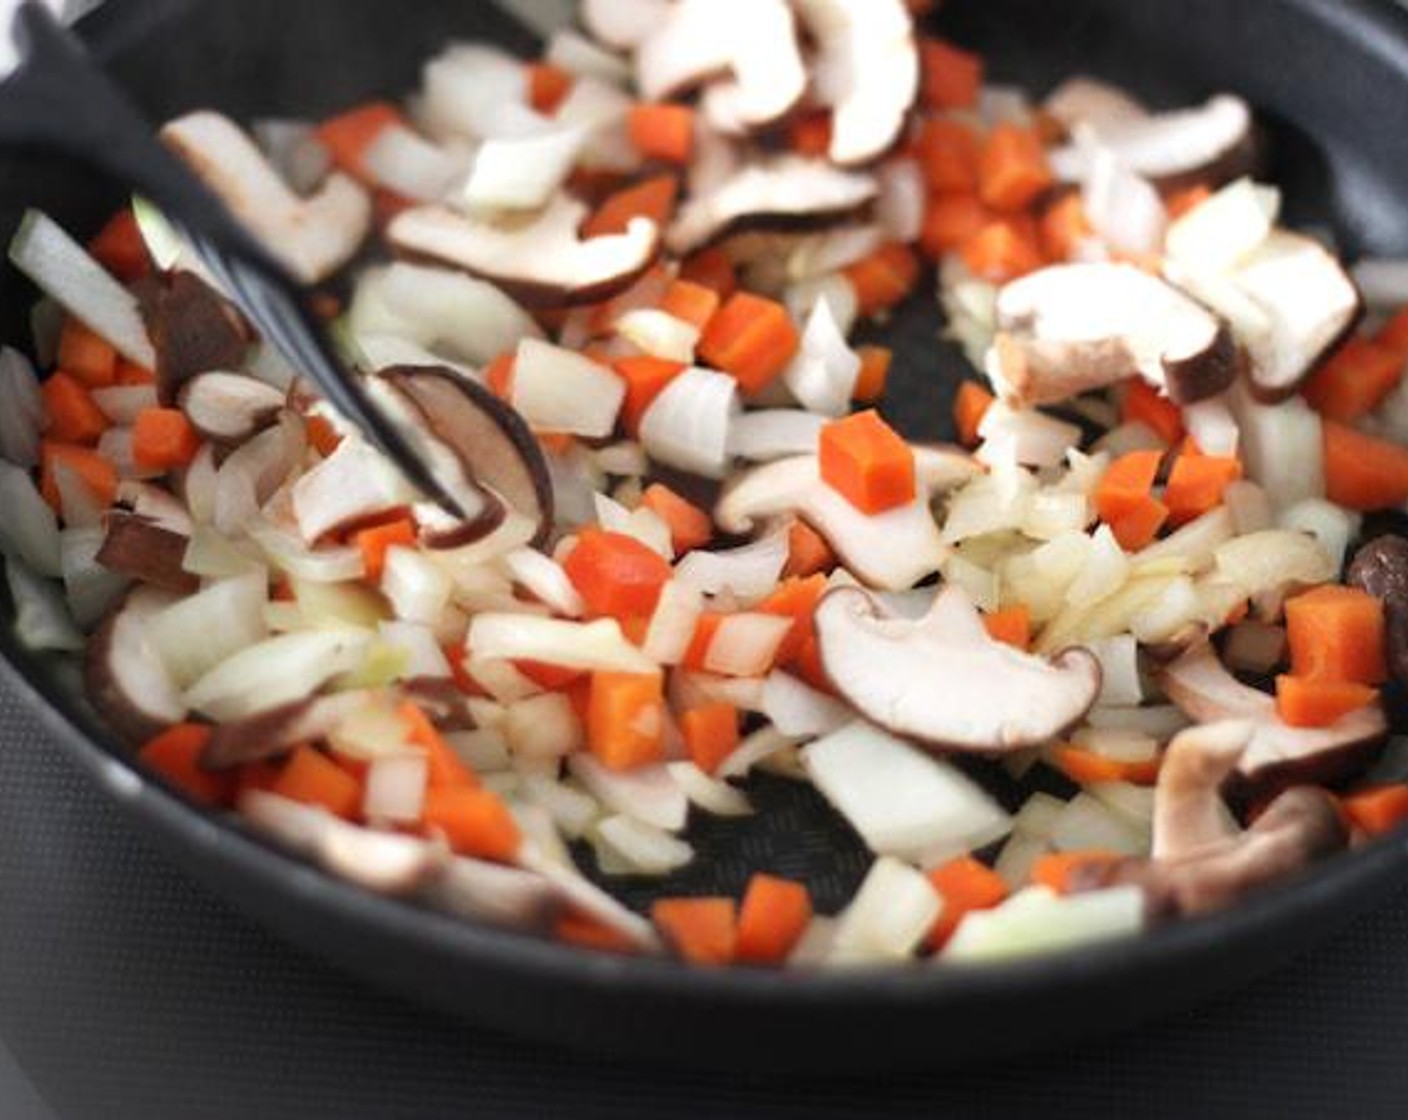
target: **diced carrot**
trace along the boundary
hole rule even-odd
[[[720,306],[720,297],[712,288],[686,280],[675,280],[670,285],[662,299],[661,310],[704,331]]]
[[[737,289],[738,283],[735,268],[727,253],[722,249],[716,247],[699,251],[686,258],[680,266],[679,278],[711,289],[723,300],[730,298]]]
[[[1184,427],[1182,413],[1178,406],[1141,379],[1133,379],[1126,383],[1121,406],[1121,418],[1124,423],[1137,422],[1142,423],[1151,430],[1167,445],[1174,446],[1184,437]]]
[[[1362,338],[1352,338],[1337,350],[1313,375],[1303,390],[1306,399],[1323,417],[1343,423],[1350,423],[1378,409],[1403,379],[1405,355],[1390,347]]]
[[[406,731],[407,742],[423,750],[427,761],[427,783],[432,788],[477,788],[480,783],[473,771],[456,753],[423,710],[417,705],[408,701],[398,707],[397,714]]]
[[[653,614],[663,586],[671,577],[672,569],[666,560],[634,537],[588,527],[582,531],[563,564],[566,573],[585,603],[588,615],[593,618],[610,617],[620,620],[630,617],[648,617]]]
[[[452,679],[457,689],[468,696],[483,697],[487,695],[486,691],[468,671],[467,663],[469,652],[466,644],[462,641],[443,644],[441,648],[451,669]]]
[[[372,189],[373,224],[377,230],[383,230],[398,216],[416,205],[415,200],[385,188],[377,187]]]
[[[404,126],[404,117],[394,105],[385,101],[374,101],[356,107],[323,122],[318,128],[315,135],[328,151],[335,165],[345,172],[364,179],[370,177],[365,165],[365,159],[367,152],[386,128],[399,125]]]
[[[1009,890],[1001,875],[971,856],[965,856],[953,860],[929,871],[927,877],[943,901],[943,909],[927,937],[927,946],[936,951],[943,947],[969,912],[995,908],[1008,897]]]
[[[334,293],[329,291],[316,291],[309,294],[308,299],[308,304],[314,315],[324,323],[332,323],[342,315],[344,308],[343,300]]]
[[[339,446],[342,438],[333,424],[327,417],[314,414],[304,417],[305,430],[309,442],[321,457],[330,457]]]
[[[68,316],[64,322],[60,335],[56,363],[58,368],[66,371],[91,388],[112,386],[117,380],[119,356],[115,348],[77,319]]]
[[[1064,195],[1048,208],[1041,218],[1040,227],[1041,246],[1046,257],[1053,261],[1068,261],[1074,258],[1081,245],[1094,236],[1094,230],[1087,216],[1081,196],[1078,192],[1071,192]]]
[[[631,108],[627,120],[628,133],[633,144],[640,153],[648,158],[682,165],[689,163],[694,147],[695,114],[693,109],[680,104],[640,104]]]
[[[685,711],[679,717],[679,724],[690,758],[698,768],[708,774],[714,774],[720,765],[737,749],[740,740],[738,708],[726,703],[713,703]]]
[[[1394,351],[1408,360],[1408,306],[1397,312],[1380,330],[1374,339],[1378,344]]]
[[[1394,830],[1408,818],[1408,786],[1395,784],[1366,789],[1342,795],[1340,799],[1343,810],[1355,827],[1370,837],[1376,837]]]
[[[682,665],[687,669],[702,672],[705,668],[709,649],[723,621],[728,615],[713,611],[705,611],[697,619],[695,629],[682,661]]]
[[[570,452],[576,441],[570,433],[560,432],[543,432],[534,430],[533,434],[546,453],[551,455],[564,456]]]
[[[505,401],[511,400],[513,391],[513,381],[516,359],[514,351],[508,351],[495,358],[484,370],[485,385],[494,395]]]
[[[1088,750],[1072,746],[1061,746],[1053,749],[1052,758],[1056,766],[1072,781],[1082,785],[1094,783],[1119,782],[1141,785],[1153,785],[1157,780],[1160,764],[1158,757],[1136,761],[1126,761],[1109,758]]]
[[[788,126],[788,146],[797,154],[812,157],[821,157],[827,154],[831,145],[833,133],[832,114],[828,111],[813,111],[797,114]]]
[[[237,802],[244,793],[250,791],[273,792],[277,780],[282,771],[282,760],[266,760],[257,762],[244,764],[235,771],[235,794],[233,800]]]
[[[45,440],[42,446],[41,492],[47,502],[62,515],[61,501],[54,470],[60,464],[72,471],[89,487],[98,503],[105,507],[112,505],[116,498],[119,478],[115,465],[92,449],[76,445]]]
[[[1121,515],[1108,523],[1113,535],[1125,551],[1136,551],[1152,543],[1167,520],[1169,512],[1166,504],[1148,495]]]
[[[868,345],[857,347],[856,353],[862,362],[852,394],[852,399],[857,402],[869,404],[877,402],[884,396],[889,373],[893,360],[893,351],[886,347]]]
[[[893,242],[883,246],[873,254],[845,269],[844,273],[855,292],[859,311],[864,315],[870,315],[893,308],[912,292],[919,278],[920,264],[913,250],[903,243]]]
[[[575,78],[569,71],[550,63],[536,62],[527,67],[530,103],[535,111],[548,116],[553,116],[574,87]]]
[[[661,674],[639,674],[596,672],[591,678],[586,725],[588,748],[608,768],[624,771],[659,762],[663,758],[664,714],[663,683]]]
[[[152,264],[133,211],[128,205],[117,211],[88,245],[88,251],[99,263],[119,280],[128,283],[141,279],[150,273]]]
[[[154,385],[156,381],[155,371],[139,365],[124,358],[119,357],[116,373],[115,384],[121,386]]]
[[[311,746],[303,745],[293,751],[272,786],[272,792],[300,803],[322,807],[337,816],[351,820],[358,815],[362,799],[362,783],[351,773],[327,755]]]
[[[1010,124],[1001,124],[992,130],[982,148],[979,163],[979,194],[985,204],[999,212],[1014,212],[1024,210],[1053,185],[1054,179],[1043,147],[1039,138],[1032,130]]]
[[[1042,268],[1045,262],[1035,235],[1026,223],[1009,218],[991,221],[959,247],[965,264],[975,276],[996,283],[1005,283]]]
[[[365,578],[372,583],[379,583],[384,570],[387,551],[394,546],[413,547],[417,540],[416,524],[410,518],[399,518],[393,522],[362,530],[353,535],[353,543],[360,551],[363,558]]]
[[[1138,451],[1124,455],[1110,464],[1096,489],[1095,506],[1101,520],[1111,523],[1142,507],[1149,497],[1160,467],[1162,455],[1159,451]]]
[[[803,577],[790,577],[783,580],[755,609],[762,613],[793,619],[793,626],[778,647],[776,658],[777,664],[786,665],[795,662],[815,633],[814,617],[817,606],[829,587],[826,576],[818,573]]]
[[[1367,685],[1381,685],[1387,678],[1385,651],[1385,614],[1382,600],[1361,589],[1338,585],[1325,585],[1286,601],[1285,605],[1286,627],[1292,673],[1297,676],[1344,681]]]
[[[975,195],[978,187],[978,174],[981,146],[978,134],[968,124],[949,118],[937,117],[926,121],[920,130],[916,143],[916,151],[925,180],[931,192]]]
[[[589,238],[624,233],[632,220],[639,217],[649,218],[661,229],[668,225],[678,196],[679,184],[674,175],[662,175],[644,181],[615,193],[608,197],[587,220],[583,228],[583,236]]]
[[[462,855],[497,862],[510,862],[517,854],[521,845],[522,836],[514,817],[502,799],[491,790],[461,786],[431,786],[426,790],[421,820],[428,831],[441,833],[452,849]]]
[[[927,257],[936,262],[949,253],[957,251],[984,231],[993,220],[992,214],[974,193],[944,192],[929,196],[926,207],[924,223],[921,233],[921,245]]]
[[[199,433],[179,409],[149,408],[139,412],[133,424],[132,447],[134,460],[138,466],[158,470],[171,470],[189,465],[199,451],[202,443]]]
[[[1066,894],[1071,890],[1073,873],[1085,868],[1105,866],[1118,862],[1121,858],[1117,853],[1104,850],[1087,850],[1045,854],[1037,858],[1031,870],[1030,879],[1034,885],[1044,886],[1060,894]]]
[[[231,802],[235,787],[232,774],[226,773],[213,773],[200,768],[201,754],[213,733],[208,725],[183,723],[168,728],[147,742],[138,752],[138,760],[198,803],[211,806],[224,806]]]
[[[516,660],[512,663],[516,669],[531,681],[547,691],[556,692],[565,691],[587,676],[587,672],[583,670],[531,660]]]
[[[836,555],[824,538],[805,522],[799,519],[789,525],[788,540],[788,559],[783,572],[784,577],[804,577],[820,574],[829,574],[837,565]]]
[[[651,909],[652,920],[667,942],[682,959],[691,964],[703,966],[721,966],[731,964],[735,958],[737,935],[737,907],[731,898],[671,898],[656,900]]]
[[[750,394],[758,392],[774,380],[788,365],[800,347],[800,335],[785,307],[777,302],[745,292],[737,292],[727,300],[712,319],[698,346],[699,355],[705,362],[737,379],[743,392]]]
[[[642,419],[659,394],[687,367],[684,363],[643,355],[621,359],[612,364],[613,371],[626,382],[626,393],[621,415],[626,432],[632,436],[638,435]]]
[[[810,892],[804,884],[757,872],[752,877],[745,892],[738,917],[735,960],[756,965],[780,965],[786,960],[805,932],[812,918],[813,908]]]
[[[1284,674],[1277,677],[1277,711],[1283,721],[1292,727],[1305,728],[1321,728],[1330,726],[1344,716],[1372,704],[1378,695],[1377,690],[1368,685],[1322,677],[1306,677]]]
[[[557,919],[553,929],[554,938],[563,943],[600,952],[610,952],[632,954],[638,951],[638,946],[622,931],[588,915],[574,911],[568,911]]]
[[[1235,457],[1180,455],[1172,468],[1162,501],[1168,506],[1170,523],[1176,526],[1183,524],[1221,505],[1227,488],[1242,477],[1243,471],[1240,461]]]
[[[1171,220],[1175,221],[1185,216],[1211,198],[1213,192],[1208,185],[1200,183],[1173,193],[1164,201]]]
[[[983,420],[995,401],[994,395],[976,382],[964,381],[960,385],[953,404],[953,417],[958,440],[964,447],[975,448],[981,440],[979,430]]]
[[[813,688],[824,693],[835,695],[835,688],[825,667],[818,638],[813,632],[802,645],[795,656],[785,666],[798,675]]]
[[[872,409],[824,425],[820,438],[819,466],[821,479],[865,515],[876,515],[914,501],[917,490],[914,452],[908,444]]]
[[[920,55],[922,71],[922,97],[927,108],[940,110],[973,108],[976,104],[984,78],[985,68],[981,57],[942,39],[926,38],[920,41]]]
[[[1331,501],[1352,510],[1366,512],[1396,507],[1408,500],[1408,450],[1397,443],[1372,437],[1343,424],[1328,419],[1323,422],[1323,438],[1327,495]]]
[[[709,514],[680,496],[663,484],[655,483],[648,487],[641,498],[641,505],[657,514],[670,529],[672,544],[676,553],[681,554],[706,546],[713,537],[713,523]]]
[[[1022,650],[1028,650],[1031,644],[1032,632],[1032,621],[1030,608],[1022,603],[986,614],[983,619],[984,625],[989,635],[996,640]]]
[[[61,442],[93,446],[111,423],[81,381],[64,371],[56,371],[42,383],[41,390],[47,422],[46,435],[50,438]]]

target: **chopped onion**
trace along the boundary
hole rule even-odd
[[[1185,426],[1201,451],[1206,455],[1222,457],[1236,457],[1240,441],[1240,431],[1224,397],[1218,396],[1183,407],[1183,414]]]
[[[430,768],[425,755],[404,754],[385,756],[372,760],[367,770],[362,805],[363,816],[369,821],[379,823],[414,825],[421,821]]]
[[[264,619],[264,609],[268,602],[267,579],[261,571],[213,583],[199,593],[179,600],[153,616],[146,625],[148,637],[172,680],[181,688],[187,688],[227,659],[267,638],[268,632]]]
[[[752,602],[764,596],[776,587],[788,558],[788,535],[779,532],[770,534],[758,540],[735,549],[719,551],[695,550],[681,559],[675,570],[675,579],[712,596],[728,593],[745,602]]]
[[[1093,444],[1093,449],[1114,459],[1119,458],[1134,452],[1150,450],[1163,451],[1168,447],[1165,441],[1150,427],[1141,421],[1136,420],[1120,424],[1108,431]]]
[[[760,711],[764,678],[760,676],[746,677],[728,677],[716,673],[680,670],[670,676],[670,698],[675,710],[688,710],[714,703],[724,703],[744,711]]]
[[[1229,272],[1267,240],[1276,224],[1280,212],[1281,196],[1277,188],[1257,185],[1249,178],[1243,178],[1223,188],[1168,227],[1166,246],[1168,254],[1182,267],[1199,274],[1219,274]]]
[[[355,435],[343,437],[334,453],[298,479],[292,490],[293,512],[303,539],[310,543],[343,524],[405,505],[415,496],[404,479],[377,450]],[[240,453],[270,433],[263,433],[229,458],[219,471],[222,477]]]
[[[670,527],[657,513],[646,507],[629,510],[605,494],[598,493],[593,496],[598,522],[603,529],[632,537],[667,560],[673,560],[674,554]]]
[[[595,827],[596,838],[624,863],[626,872],[647,875],[667,875],[687,865],[693,858],[693,849],[689,844],[658,828],[628,816],[613,816],[600,821]],[[602,871],[611,874],[604,865]]]
[[[1083,791],[1066,804],[1051,833],[1050,841],[1058,851],[1080,851],[1103,850],[1131,856],[1148,854],[1151,839],[1150,829],[1135,826],[1127,817],[1115,814],[1098,799]]]
[[[1315,538],[1299,531],[1275,529],[1235,538],[1220,546],[1215,555],[1217,579],[1251,598],[1279,594],[1296,585],[1312,586],[1332,580],[1338,575],[1338,568],[1323,545]]]
[[[1012,891],[1019,889],[1029,882],[1032,868],[1037,860],[1050,851],[1050,844],[1047,837],[1023,833],[1013,834],[1004,845],[994,864],[994,869]]]
[[[601,808],[597,800],[573,784],[539,776],[529,776],[524,779],[523,792],[530,800],[547,811],[560,831],[571,840],[579,839],[601,815]]]
[[[696,326],[658,309],[636,309],[628,312],[617,319],[614,325],[618,333],[646,354],[662,359],[688,364],[693,362],[701,332]]]
[[[330,150],[318,139],[316,127],[308,121],[265,119],[252,122],[251,133],[268,160],[288,185],[301,195],[312,194],[321,184],[333,167]],[[159,263],[165,269],[171,265]]]
[[[1081,433],[1078,427],[1055,419],[1035,410],[1013,410],[1000,401],[988,408],[979,428],[979,433],[984,442],[977,454],[979,461],[991,466],[1011,464],[1039,468],[1054,467],[1065,463],[1068,452],[1081,443]]]
[[[0,536],[0,553],[20,560],[31,570],[40,576],[54,578],[62,574],[60,536],[57,519],[52,509],[44,500],[35,486],[28,471],[7,461],[0,461]]]
[[[835,275],[870,256],[885,244],[887,234],[878,224],[841,226],[802,238],[787,257],[786,272],[789,279],[798,282]]]
[[[15,609],[15,633],[22,645],[34,652],[62,651],[75,652],[83,650],[86,644],[83,634],[79,631],[57,586],[35,573],[14,556],[6,556],[5,567],[9,590]]]
[[[1086,718],[1092,728],[1137,731],[1160,741],[1166,741],[1189,724],[1187,718],[1175,705],[1159,705],[1146,707],[1124,708],[1096,706]]]
[[[546,61],[576,76],[594,78],[623,85],[631,80],[632,67],[618,55],[607,50],[571,30],[559,29],[553,33],[548,41],[545,57]]]
[[[465,202],[475,210],[520,212],[541,210],[550,202],[569,177],[589,138],[588,130],[582,127],[561,125],[529,134],[488,139],[479,149],[464,195]]]
[[[1240,386],[1229,396],[1242,437],[1241,453],[1249,478],[1263,486],[1275,509],[1284,509],[1305,499],[1323,497],[1325,492],[1322,423],[1320,416],[1299,396],[1276,405],[1266,405],[1256,401],[1246,389]]]
[[[526,68],[519,60],[500,48],[480,43],[454,43],[428,62],[422,72],[421,122],[437,137],[449,134],[478,139],[495,134],[496,130],[528,117],[536,117],[527,106],[529,92]]]
[[[98,529],[68,529],[60,534],[61,567],[68,607],[77,625],[86,631],[94,627],[115,605],[130,585],[130,580],[98,564],[96,559],[106,537],[104,530]]]
[[[660,463],[706,477],[723,478],[729,463],[729,432],[739,407],[737,382],[727,374],[691,367],[674,378],[656,398],[644,415],[640,429],[640,439],[648,454]]]
[[[1274,526],[1275,518],[1269,498],[1264,489],[1256,483],[1243,479],[1230,484],[1224,492],[1224,503],[1232,519],[1234,533],[1239,535],[1265,530]]]
[[[288,575],[313,582],[335,583],[359,579],[364,575],[364,559],[360,550],[354,547],[325,547],[310,549],[296,537],[266,522],[257,521],[248,526],[248,532],[273,565]]]
[[[45,410],[37,379],[31,364],[21,353],[9,347],[0,347],[0,399],[6,403],[0,411],[0,459],[19,467],[28,468],[38,465],[42,430],[45,424]]]
[[[471,620],[466,643],[480,657],[507,660],[530,660],[579,670],[648,674],[658,671],[657,664],[629,642],[614,619],[601,619],[589,624],[510,613],[481,613]]]
[[[335,675],[353,670],[360,664],[371,637],[366,631],[342,630],[334,631],[305,631],[276,637],[247,648],[216,666],[193,685],[184,698],[189,706],[221,722],[255,715],[311,694]]]
[[[738,747],[721,763],[716,772],[717,777],[723,779],[745,777],[753,768],[782,753],[793,750],[799,741],[796,737],[787,735],[773,726],[765,726],[745,737]]]
[[[731,677],[751,678],[762,676],[773,664],[781,644],[791,631],[793,623],[792,618],[760,613],[739,612],[726,615],[719,624],[704,654],[704,667],[707,671]]]
[[[514,370],[512,403],[537,431],[564,432],[588,438],[605,438],[611,435],[624,398],[625,384],[612,371],[577,353],[534,339],[524,339],[519,345]]]
[[[107,418],[115,424],[131,426],[141,411],[159,406],[155,387],[150,385],[130,386],[114,386],[92,390],[91,394],[94,401]]]
[[[1151,183],[1123,166],[1113,152],[1102,146],[1096,148],[1082,194],[1086,214],[1097,234],[1112,248],[1127,254],[1156,254],[1162,249],[1167,221],[1167,213],[1160,195]]]
[[[928,878],[912,867],[891,857],[883,856],[875,862],[846,910],[839,916],[829,959],[836,962],[849,964],[897,962],[909,959],[938,917],[945,903]]]
[[[579,750],[583,747],[583,729],[572,703],[565,693],[549,692],[509,704],[502,730],[516,758],[559,760]]]
[[[1045,887],[1028,888],[993,910],[969,911],[941,954],[945,962],[988,962],[1047,954],[1138,932],[1144,925],[1145,898],[1141,888],[1130,886],[1059,897]]]
[[[647,766],[628,771],[616,771],[607,767],[590,754],[578,753],[568,760],[569,769],[588,791],[612,811],[671,833],[684,830],[688,815],[688,799],[664,765]]]
[[[404,126],[393,123],[381,128],[362,156],[362,167],[365,173],[377,186],[409,199],[429,203],[439,201],[447,195],[457,180],[466,171],[466,163],[442,148],[438,147]]]
[[[1362,519],[1358,515],[1324,499],[1308,498],[1284,510],[1277,519],[1278,526],[1284,529],[1299,530],[1316,538],[1325,550],[1336,572],[1343,568],[1350,543],[1358,535]]]
[[[127,358],[146,369],[156,368],[156,357],[139,309],[137,299],[105,270],[47,214],[33,209],[26,211],[8,249],[11,262],[45,292]]]
[[[449,603],[454,589],[450,578],[429,556],[413,548],[397,546],[387,550],[380,588],[390,603],[397,617],[403,620],[435,627]]]
[[[579,618],[585,610],[581,597],[560,564],[535,549],[519,548],[507,554],[503,562],[513,580],[557,614],[570,618]]]
[[[761,711],[779,732],[789,737],[808,738],[829,734],[843,727],[853,719],[853,714],[847,706],[780,670],[774,670],[765,680],[761,702]]]
[[[377,625],[379,634],[383,641],[404,653],[407,659],[406,675],[408,679],[446,679],[452,676],[450,665],[432,629],[425,625],[401,621],[382,620]],[[305,595],[299,594],[300,603]]]
[[[826,304],[839,330],[848,336],[860,315],[859,302],[854,286],[844,273],[834,273],[800,281],[789,285],[782,296],[790,316],[797,322],[807,322],[818,306]]]
[[[882,166],[878,173],[880,193],[876,203],[876,216],[888,239],[896,242],[911,243],[919,240],[922,233],[928,198],[927,186],[919,163],[912,159],[895,159]]]
[[[754,808],[743,793],[724,782],[712,778],[693,763],[684,761],[665,764],[670,775],[692,804],[716,816],[739,817],[751,815]]]
[[[653,662],[663,666],[675,666],[682,662],[692,643],[704,603],[703,593],[696,587],[673,578],[663,586],[642,645],[645,656]]]
[[[1101,663],[1102,684],[1097,703],[1106,706],[1138,706],[1143,700],[1138,661],[1138,643],[1132,635],[1120,635],[1089,643],[1088,648]]]
[[[753,462],[764,462],[800,454],[815,454],[818,450],[820,433],[826,422],[825,417],[812,412],[790,409],[772,409],[745,413],[736,418],[729,429],[727,449],[730,454]]]
[[[1014,836],[1023,836],[1036,838],[1044,841],[1048,840],[1065,807],[1065,802],[1047,793],[1037,792],[1029,796],[1014,816],[1012,828]]]
[[[796,399],[808,410],[826,416],[838,417],[846,414],[852,398],[861,366],[861,359],[849,346],[826,300],[820,300],[809,315],[798,352],[783,374],[783,381]]]

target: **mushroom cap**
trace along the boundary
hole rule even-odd
[[[1152,852],[1155,859],[1177,859],[1220,846],[1239,835],[1219,791],[1225,779],[1232,773],[1256,730],[1252,721],[1231,720],[1218,723],[1198,725],[1181,732],[1170,742],[1161,762],[1155,795]]]
[[[145,621],[171,603],[170,595],[141,588],[128,595],[109,615],[90,640],[86,651],[84,670],[87,697],[122,739],[134,744],[144,742],[164,728],[181,721],[188,710],[178,688],[166,670],[153,644],[147,639],[144,628]]]
[[[1102,677],[1099,661],[1087,649],[1068,649],[1048,661],[992,639],[964,591],[951,585],[940,592],[928,616],[918,621],[885,615],[875,599],[859,589],[843,588],[827,593],[814,613],[822,665],[839,694],[869,719],[895,733],[936,748],[1000,755],[1049,742],[1082,719],[1097,699]]]
[[[1230,331],[1219,317],[1165,281],[1129,264],[1096,263],[1057,265],[1040,270],[1005,286],[998,296],[995,362],[990,363],[1003,398],[1016,407],[1053,403],[1138,375],[1182,405],[1219,394],[1233,382],[1238,368],[1238,353]]]
[[[560,193],[532,220],[512,225],[501,225],[461,214],[442,206],[417,207],[402,212],[388,225],[387,238],[394,248],[453,265],[494,283],[528,306],[564,307],[599,302],[625,291],[655,262],[660,250],[660,230],[647,218],[632,218],[625,232],[581,239],[577,232],[589,214],[585,204]]]
[[[367,701],[364,692],[350,691],[340,693],[304,697],[264,712],[241,719],[223,722],[213,727],[211,735],[201,753],[200,767],[208,771],[224,771],[244,764],[282,757],[299,744],[324,738],[333,731],[349,712]]]
[[[178,396],[179,407],[204,438],[222,442],[242,442],[274,422],[286,399],[285,394],[267,383],[240,373],[213,371],[197,375],[183,385]]]
[[[141,312],[155,351],[158,397],[163,406],[173,404],[186,380],[209,371],[237,369],[243,364],[254,335],[241,314],[207,283],[190,271],[180,271],[147,277],[136,286]]]

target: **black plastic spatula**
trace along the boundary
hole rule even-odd
[[[18,64],[0,82],[0,145],[34,147],[62,153],[101,170],[152,200],[197,250],[212,273],[268,342],[275,346],[296,370],[310,378],[329,402],[400,468],[411,483],[453,515],[463,513],[399,430],[370,401],[354,375],[345,370],[329,346],[299,284],[229,213],[188,168],[161,144],[132,102],[101,70],[76,37],[44,6],[31,0],[16,5],[0,0],[0,17],[10,20],[0,54],[11,41]]]

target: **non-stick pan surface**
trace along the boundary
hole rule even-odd
[[[284,936],[380,984],[484,1023],[575,1045],[675,1063],[837,1073],[989,1058],[1130,1024],[1223,991],[1308,947],[1408,876],[1408,853],[1399,837],[1333,861],[1232,911],[1078,954],[970,972],[915,967],[826,975],[692,971],[667,962],[590,955],[382,900],[328,878],[224,821],[201,814],[137,772],[77,698],[71,672],[18,651],[4,626],[4,666],[43,712],[59,744],[181,865]],[[949,0],[938,22],[942,32],[985,53],[996,77],[1041,91],[1076,71],[1110,78],[1161,104],[1187,103],[1223,88],[1243,93],[1257,105],[1270,134],[1270,176],[1287,188],[1293,220],[1328,226],[1350,252],[1408,253],[1408,131],[1398,121],[1408,106],[1408,17],[1385,0]],[[85,29],[155,120],[209,105],[239,117],[324,114],[374,94],[396,95],[414,87],[420,62],[449,38],[492,38],[527,51],[532,41],[487,3],[468,0],[128,0],[113,0]],[[751,791],[763,812],[744,825],[700,826],[690,835],[701,855],[695,867],[664,884],[628,886],[630,900],[644,903],[653,893],[738,892],[753,869],[806,878],[824,910],[844,904],[868,862],[855,837],[804,788],[761,779]],[[938,316],[927,299],[900,315],[886,332],[898,351],[899,375],[886,410],[912,435],[944,435],[949,398],[964,366],[956,352],[937,343]],[[123,195],[78,167],[18,152],[0,155],[0,235],[8,237],[25,205],[40,204],[77,231],[93,230]],[[9,270],[0,275],[0,340],[24,339],[31,292]]]

